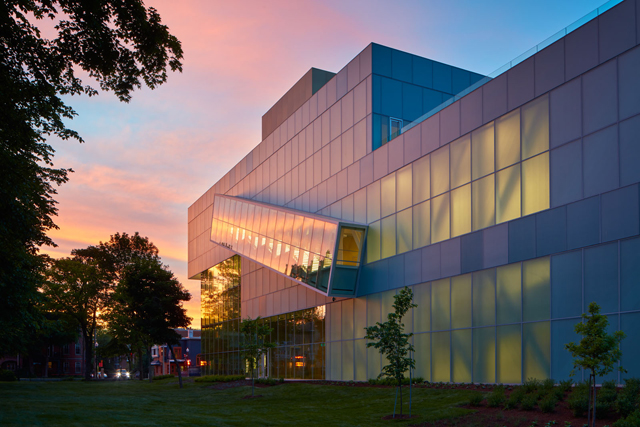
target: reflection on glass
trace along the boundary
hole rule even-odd
[[[345,265],[357,267],[360,262],[364,238],[364,230],[345,227],[341,227],[341,235],[339,240],[337,264],[340,265]]]

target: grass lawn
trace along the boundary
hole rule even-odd
[[[413,411],[420,418],[404,421],[384,421],[380,418],[393,412],[394,389],[320,385],[301,383],[289,383],[267,388],[256,388],[256,394],[264,397],[253,399],[241,399],[251,392],[250,387],[239,387],[222,390],[208,389],[209,384],[187,382],[181,391],[175,379],[149,383],[135,380],[95,382],[22,382],[0,383],[0,426],[62,425],[67,426],[136,425],[277,426],[281,425],[318,426],[376,426],[405,425],[464,415],[472,411],[456,406],[468,402],[470,391],[464,390],[413,389]]]

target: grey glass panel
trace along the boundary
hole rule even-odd
[[[432,323],[432,330],[443,330],[450,329],[450,283],[449,279],[442,279],[444,280],[433,281],[431,287],[431,301]]]
[[[489,328],[479,328],[473,329],[473,381],[481,383],[495,383],[496,345],[496,327]]]
[[[602,313],[609,313],[618,311],[618,262],[617,243],[614,243],[586,249],[584,252],[584,308],[585,312],[589,304],[594,301],[600,305]]]
[[[495,300],[496,296],[495,292],[496,286],[496,269],[490,269],[473,274],[473,326],[486,326],[495,324],[496,314]]]
[[[640,238],[633,238],[635,239],[625,240],[620,243],[620,287],[621,311],[640,310]]]
[[[516,263],[497,268],[496,279],[497,320],[497,324],[515,323],[522,321],[522,302],[521,263]]]
[[[551,262],[551,296],[552,318],[561,318],[579,316],[582,312],[582,251],[575,251],[552,257]]]

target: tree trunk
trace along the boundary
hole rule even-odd
[[[45,357],[44,374],[44,378],[48,378],[48,368],[49,354],[50,348],[48,345],[47,350],[45,353]]]
[[[251,376],[252,380],[252,397],[254,397],[255,382],[254,378],[255,366],[257,364],[253,363],[252,364]]]
[[[152,379],[155,374],[155,367],[152,368],[151,362],[153,361],[152,358],[151,347],[147,347],[147,349],[146,350],[150,361],[149,368],[149,373],[148,375],[150,384],[152,381]]]
[[[173,350],[173,346],[170,344],[168,344],[170,351],[172,359],[175,361],[178,374],[179,383],[179,387],[182,388],[183,388],[182,378],[180,366],[177,359],[175,357]]]
[[[92,363],[93,347],[92,338],[87,330],[83,327],[82,333],[84,348],[84,362],[85,366],[84,373],[85,380],[91,380],[91,373],[93,365]]]
[[[143,369],[142,352],[142,348],[139,348],[138,351],[138,355],[139,373],[139,379],[142,380],[143,380]],[[150,377],[150,381],[151,383],[151,379]]]
[[[403,401],[402,384],[402,380],[400,380],[399,383],[400,401],[400,416],[402,416],[403,412]]]
[[[596,378],[594,373],[593,390],[593,427],[596,427],[596,399],[597,395],[596,382]]]

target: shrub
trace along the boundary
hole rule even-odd
[[[246,379],[244,375],[207,375],[209,376],[204,376],[196,378],[194,382],[229,382],[238,381]]]
[[[0,381],[15,381],[18,379],[17,378],[14,372],[10,370],[0,370]]]
[[[589,403],[589,386],[587,382],[581,382],[575,386],[571,394],[568,399],[568,405],[572,412],[575,417],[582,417],[587,412]]]
[[[476,391],[477,392],[473,392],[470,396],[469,404],[472,406],[480,406],[484,398],[484,397],[483,393]]]
[[[554,412],[556,406],[558,402],[558,401],[554,394],[547,394],[545,397],[540,400],[539,405],[540,408],[542,412],[549,413]]]
[[[503,405],[506,399],[505,394],[505,388],[501,385],[497,385],[487,398],[487,402],[489,407],[497,407]]]
[[[534,378],[529,378],[524,382],[522,386],[527,394],[528,393],[529,393],[537,391],[538,389],[541,385],[540,381]]]
[[[605,418],[609,417],[615,408],[615,405],[617,397],[617,389],[616,382],[612,380],[603,383],[601,389],[597,394],[596,403],[596,414],[597,418]]]
[[[529,411],[534,409],[535,406],[537,402],[537,396],[533,394],[529,394],[524,397],[523,398],[521,402],[521,409]]]
[[[566,392],[570,391],[572,389],[573,385],[574,384],[572,379],[567,379],[569,380],[563,380],[559,382],[559,388]]]
[[[368,384],[375,385],[396,386],[398,381],[394,378],[388,377],[382,377],[380,378],[373,378],[368,380]],[[424,379],[421,377],[416,377],[411,379],[411,384],[418,384],[424,382]],[[402,381],[402,385],[409,385],[409,378],[404,378]]]
[[[625,379],[625,385],[618,395],[616,402],[616,411],[623,417],[627,417],[637,408],[640,403],[640,379],[636,378]]]
[[[552,379],[545,379],[541,384],[541,389],[547,392],[553,389],[555,385],[555,381]]]
[[[175,378],[175,376],[171,374],[165,374],[163,375],[154,376],[152,379],[153,380],[162,380],[166,379]]]
[[[629,414],[626,418],[622,418],[617,421],[613,424],[613,427],[635,427],[640,426],[640,409],[636,409],[636,410]]]
[[[520,404],[525,395],[524,389],[522,387],[518,387],[511,393],[505,405],[505,409],[513,409],[517,408]]]
[[[279,383],[281,381],[274,379],[276,378],[256,378],[254,383],[268,385],[273,386]]]
[[[562,388],[558,387],[549,391],[548,395],[553,395],[558,401],[562,401],[564,398],[565,391]]]

